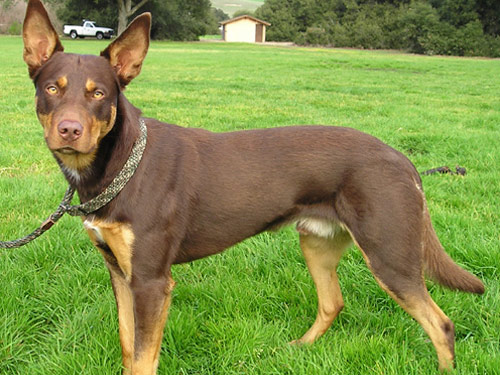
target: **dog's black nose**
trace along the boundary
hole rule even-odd
[[[83,130],[83,126],[79,122],[75,121],[63,120],[58,125],[58,130],[59,134],[65,141],[72,142],[76,140],[81,137]]]

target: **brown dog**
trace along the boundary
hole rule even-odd
[[[311,343],[325,332],[344,305],[335,269],[345,248],[353,241],[362,252],[377,281],[428,333],[436,349],[441,369],[451,369],[454,358],[454,325],[429,296],[424,281],[424,273],[448,287],[476,293],[485,291],[481,281],[456,265],[443,250],[432,226],[418,173],[405,156],[373,137],[352,129],[336,127],[294,127],[215,134],[199,129],[187,129],[145,118],[149,138],[143,157],[134,175],[117,197],[104,207],[86,217],[84,224],[90,237],[106,261],[117,301],[124,370],[126,374],[155,374],[172,289],[171,266],[217,253],[255,234],[296,222],[304,257],[317,288],[318,312],[315,323],[297,343]],[[149,45],[150,15],[144,14],[135,19],[124,33],[99,56],[66,54],[39,0],[30,0],[24,24],[24,58],[36,87],[37,111],[48,147],[53,153],[69,183],[77,188],[81,201],[85,202],[99,194],[122,168],[139,133],[140,112],[127,101],[122,90],[139,73]]]

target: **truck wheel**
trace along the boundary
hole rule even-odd
[[[73,30],[73,31],[70,32],[70,36],[72,39],[76,39],[78,36],[77,32]]]
[[[103,33],[99,32],[96,34],[96,37],[98,40],[102,40],[104,36],[103,37]]]

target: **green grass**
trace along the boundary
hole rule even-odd
[[[127,89],[128,98],[147,115],[167,122],[219,131],[314,123],[349,126],[368,132],[407,154],[420,171],[442,165],[467,167],[467,176],[434,175],[422,177],[433,221],[441,241],[454,259],[486,282],[486,295],[478,296],[449,291],[429,282],[432,296],[456,325],[457,374],[500,374],[500,325],[500,239],[499,235],[500,157],[500,60],[428,57],[392,53],[350,50],[289,48],[223,43],[175,43],[153,42],[140,76]],[[425,332],[378,287],[356,249],[347,252],[338,269],[346,307],[326,335],[311,347],[291,347],[286,343],[304,333],[316,318],[316,296],[292,227],[277,233],[266,233],[246,241],[223,254],[173,268],[177,285],[162,347],[159,374],[435,374],[438,360]],[[100,256],[87,239],[79,219],[64,217],[48,234],[22,249],[0,251],[0,374],[117,374],[120,370],[120,353],[116,312],[108,275]],[[2,47],[0,91],[0,240],[17,238],[32,230],[55,209],[67,186],[46,147],[34,110],[34,91],[22,58],[22,43],[19,37],[0,37]],[[64,41],[67,52],[98,53],[107,43],[88,40]]]
[[[209,40],[207,41],[218,40],[222,40],[222,35],[220,34],[209,34],[200,37],[200,41],[204,41]]]

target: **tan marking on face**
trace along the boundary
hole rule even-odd
[[[74,170],[82,171],[91,165],[95,159],[97,152],[97,147],[95,147],[93,151],[89,153],[64,154],[57,151],[54,152],[64,165]],[[110,121],[100,121],[93,117],[90,132],[90,139],[87,144],[94,145],[98,145],[102,138],[109,133],[113,126],[116,118],[116,107],[113,106],[111,110],[111,115],[112,117]]]
[[[111,131],[116,121],[116,106],[111,106],[110,112],[111,112],[109,121],[100,121],[94,115],[91,120],[90,128],[81,139],[77,141],[73,147],[77,150],[92,150],[89,152],[64,153],[59,151],[53,151],[54,153],[65,166],[73,170],[80,172],[89,167],[95,159],[100,141]],[[56,149],[58,140],[57,128],[52,126],[53,114],[44,115],[39,113],[38,117],[44,129],[44,136],[47,140],[51,140],[52,147]]]
[[[93,92],[97,87],[97,85],[92,79],[88,78],[85,85],[87,92]]]
[[[63,76],[61,77],[56,81],[59,87],[61,88],[65,88],[67,85],[68,81],[66,76]]]
[[[52,122],[53,116],[53,114],[51,113],[47,114],[37,113],[38,118],[44,130],[44,136],[46,139],[49,135],[50,130]]]
[[[125,276],[126,281],[130,282],[132,275],[132,261],[133,245],[135,237],[129,224],[114,222],[107,222],[95,219],[97,220],[83,222],[90,238],[96,246],[101,242],[105,242],[112,252],[116,259],[121,270]]]
[[[76,171],[81,171],[88,167],[94,160],[96,155],[97,149],[92,152],[87,154],[84,153],[66,154],[57,151],[53,151],[54,153],[65,166]],[[44,136],[47,141],[50,139],[57,139],[58,136],[56,127],[52,125],[53,117],[53,113],[45,114],[38,113],[38,117],[41,124],[44,130]]]
[[[111,106],[111,115],[109,120],[107,121],[101,121],[97,120],[94,116],[92,119],[92,134],[96,134],[97,138],[96,142],[99,142],[110,132],[114,125],[116,120],[116,108],[115,106]]]

